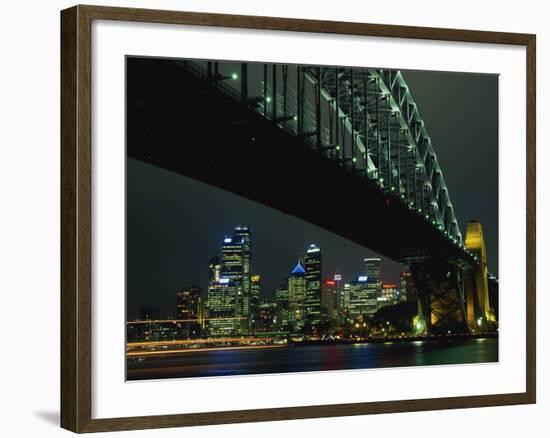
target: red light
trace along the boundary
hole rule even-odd
[[[383,287],[385,289],[392,289],[397,288],[397,285],[395,284],[384,284]]]
[[[326,280],[326,284],[330,286],[334,286],[336,284],[335,281],[331,280]]]

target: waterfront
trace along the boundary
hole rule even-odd
[[[398,367],[498,362],[498,338],[461,339],[447,339],[405,342],[371,343],[332,345],[304,345],[270,346],[262,348],[219,349],[188,351],[179,355],[170,355],[128,360],[127,380],[138,380],[168,378],[197,377],[295,372]]]

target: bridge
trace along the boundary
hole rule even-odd
[[[177,172],[274,208],[331,231],[409,267],[418,291],[420,313],[423,317],[423,331],[429,334],[480,330],[492,318],[487,303],[488,294],[486,260],[480,225],[471,229],[481,240],[463,238],[433,145],[413,97],[401,73],[395,70],[297,65],[174,60],[157,60],[129,57],[127,61],[127,156]]]

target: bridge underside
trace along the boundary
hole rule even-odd
[[[412,212],[396,196],[384,192],[375,184],[331,159],[320,151],[304,144],[303,139],[286,132],[250,108],[250,103],[242,104],[168,60],[151,62],[146,59],[129,58],[127,66],[127,156],[159,166],[240,195],[304,220],[333,232],[399,262],[409,263],[426,259],[441,259],[452,262],[460,260],[460,253],[445,237],[420,216]]]
[[[440,260],[432,260],[419,263],[412,263],[410,267],[413,278],[418,291],[418,298],[424,321],[426,333],[433,334],[466,333],[470,332],[467,321],[463,288],[462,270],[457,267]]]

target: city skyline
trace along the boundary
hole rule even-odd
[[[439,363],[498,361],[498,281],[490,274],[498,274],[498,76],[392,70],[365,68],[128,57],[127,62],[127,306],[127,362],[130,379],[335,369]],[[360,344],[382,344],[382,359],[365,358]],[[443,340],[452,344],[453,353],[429,360],[431,348],[444,351]],[[474,341],[481,338],[486,346],[481,353]]]
[[[189,242],[196,237],[206,252],[214,251],[214,241],[207,241],[206,237],[215,236],[222,237],[224,229],[238,223],[249,223],[257,229],[254,219],[258,205],[246,199],[158,167],[128,158],[127,163],[127,180],[128,236],[133,236],[128,243],[128,270],[127,287],[129,316],[139,314],[137,302],[148,302],[147,295],[154,294],[161,308],[167,308],[172,299],[173,290],[182,287],[190,276],[187,268],[195,263],[183,249],[191,245],[193,253],[199,254],[202,250],[196,242]],[[498,156],[498,78],[493,75],[416,71],[403,72],[414,95],[438,152],[438,159],[445,168],[445,179],[451,193],[461,230],[465,233],[468,221],[476,218],[483,224],[490,272],[498,276],[498,166],[486,166]],[[258,217],[282,236],[289,235],[288,251],[283,251],[276,242],[272,252],[274,258],[290,260],[299,247],[315,241],[327,248],[343,246],[329,254],[350,253],[342,262],[350,271],[347,276],[353,275],[360,267],[360,258],[377,254],[319,228],[269,208],[264,206]],[[261,224],[259,231],[263,238],[258,243],[260,264],[271,257],[267,235]],[[389,281],[396,281],[402,267],[385,257],[383,263]],[[265,282],[273,288],[280,273],[265,275]],[[326,209],[345,209],[336,199],[327,201]],[[196,280],[205,283],[206,275],[196,263],[194,270],[200,270]],[[462,114],[459,125],[452,125],[453,115]],[[475,117],[465,117],[470,111],[475,109]],[[454,106],[445,105],[445,101],[454,101]],[[463,169],[470,169],[465,179]],[[173,240],[181,241],[179,245],[172,245]],[[143,254],[156,254],[146,259]],[[207,229],[207,233],[201,234],[201,228]],[[211,210],[204,209],[205,205],[211,205]]]
[[[208,264],[216,250],[210,251],[230,236],[234,227],[247,226],[252,230],[252,259],[259,267],[250,272],[262,276],[261,299],[274,299],[277,288],[289,274],[311,245],[333,249],[338,243],[354,249],[352,254],[335,251],[325,250],[323,254],[325,261],[323,265],[322,280],[326,279],[332,274],[339,273],[345,281],[353,281],[356,277],[364,275],[364,258],[377,257],[382,260],[382,272],[386,273],[382,280],[388,283],[399,283],[401,273],[406,267],[334,234],[269,208],[255,204],[258,210],[271,210],[271,214],[280,215],[282,219],[294,225],[299,230],[292,234],[293,244],[286,248],[280,247],[278,252],[286,255],[285,262],[280,262],[273,265],[273,259],[267,256],[265,248],[257,247],[256,240],[263,243],[269,242],[264,235],[259,235],[253,231],[256,227],[245,225],[244,221],[228,225],[209,239],[199,243],[206,248],[200,261],[203,269],[193,269],[194,275],[189,275],[185,278],[177,273],[179,269],[173,269],[178,281],[171,281],[172,289],[165,286],[166,282],[159,282],[158,287],[160,291],[159,295],[147,292],[142,300],[129,298],[127,309],[128,320],[139,319],[143,308],[155,308],[162,317],[174,316],[175,293],[181,289],[196,285],[200,287],[205,298],[208,284]],[[237,196],[205,185],[201,183],[179,175],[173,175],[179,179],[187,180],[190,185],[207,189],[213,196]],[[297,241],[293,238],[304,228],[311,228],[311,236],[320,236],[315,242],[305,237]],[[256,247],[260,255],[254,255],[254,247]],[[256,204],[241,198],[241,202]],[[186,256],[182,250],[182,259],[185,260]],[[152,172],[158,171],[150,165]],[[133,164],[148,166],[137,162]],[[134,295],[128,290],[129,297]],[[338,263],[339,258],[345,262]],[[277,262],[282,257],[276,257]],[[263,224],[260,228],[267,228]],[[211,255],[207,255],[209,250]]]

